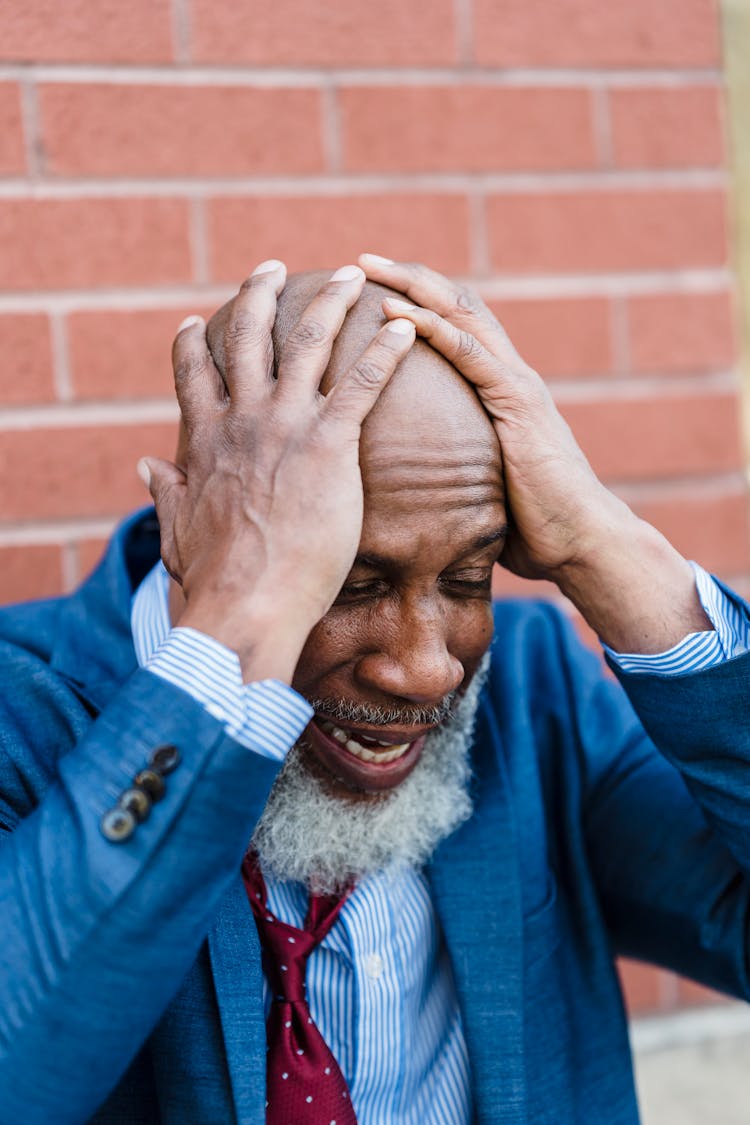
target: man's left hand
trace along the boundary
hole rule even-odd
[[[540,376],[521,359],[499,322],[474,292],[421,265],[390,262],[365,253],[359,262],[370,279],[404,293],[410,303],[387,298],[382,305],[386,316],[412,319],[418,334],[447,358],[475,387],[496,428],[503,457],[507,501],[512,528],[500,562],[521,577],[551,579],[573,601],[603,640],[619,651],[660,652],[672,646],[688,633],[711,627],[697,599],[691,567],[654,528],[640,520],[598,480]]]

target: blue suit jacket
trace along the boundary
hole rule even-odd
[[[265,1036],[258,941],[238,872],[239,861],[278,768],[226,738],[219,724],[178,690],[136,666],[129,623],[131,591],[158,556],[158,532],[152,513],[124,524],[95,575],[72,597],[9,609],[0,615],[3,698],[0,704],[0,903],[0,1123],[80,1122],[261,1125],[264,1119]],[[625,1018],[612,956],[620,952],[660,963],[734,994],[747,996],[747,934],[750,857],[750,721],[745,701],[750,656],[686,678],[623,676],[624,687],[661,753],[650,743],[623,691],[580,646],[563,616],[545,604],[498,604],[491,674],[482,698],[473,750],[475,813],[437,852],[428,870],[433,896],[452,959],[470,1056],[477,1120],[484,1123],[565,1122],[618,1125],[637,1121]],[[99,831],[100,818],[159,743],[177,743],[184,760],[168,781],[168,794],[126,844],[110,844]]]

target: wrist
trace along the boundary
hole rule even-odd
[[[236,653],[240,662],[243,683],[269,679],[274,679],[290,684],[302,649],[314,622],[307,625],[305,617],[294,607],[254,596],[240,599],[208,598],[189,600],[175,624],[194,629],[211,637]]]
[[[652,654],[667,651],[690,633],[713,629],[702,607],[691,566],[655,528],[639,518],[622,502],[612,495],[613,502],[598,514],[596,522],[583,537],[575,558],[561,570],[556,579],[558,585],[605,644],[617,652]]]

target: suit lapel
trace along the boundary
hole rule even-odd
[[[209,951],[222,1027],[228,1068],[233,1092],[238,1125],[253,1125],[265,1119],[266,1030],[263,1003],[263,979],[259,941],[243,882],[239,871],[223,900],[216,922],[209,935]]]
[[[478,714],[475,741],[474,769],[475,812],[468,822],[440,846],[429,869],[435,904],[450,951],[471,1065],[477,1120],[492,1125],[516,1125],[526,1119],[523,1059],[522,958],[522,927],[516,827],[500,742],[493,715],[484,704]]]

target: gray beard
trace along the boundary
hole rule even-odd
[[[360,801],[333,796],[307,766],[303,741],[293,747],[270,794],[252,841],[265,875],[279,880],[301,882],[320,894],[332,893],[365,876],[406,867],[419,868],[427,862],[440,842],[471,816],[472,806],[469,790],[471,773],[469,756],[479,695],[489,669],[489,652],[450,717],[427,735],[421,757],[411,774],[395,789],[377,799]]]

